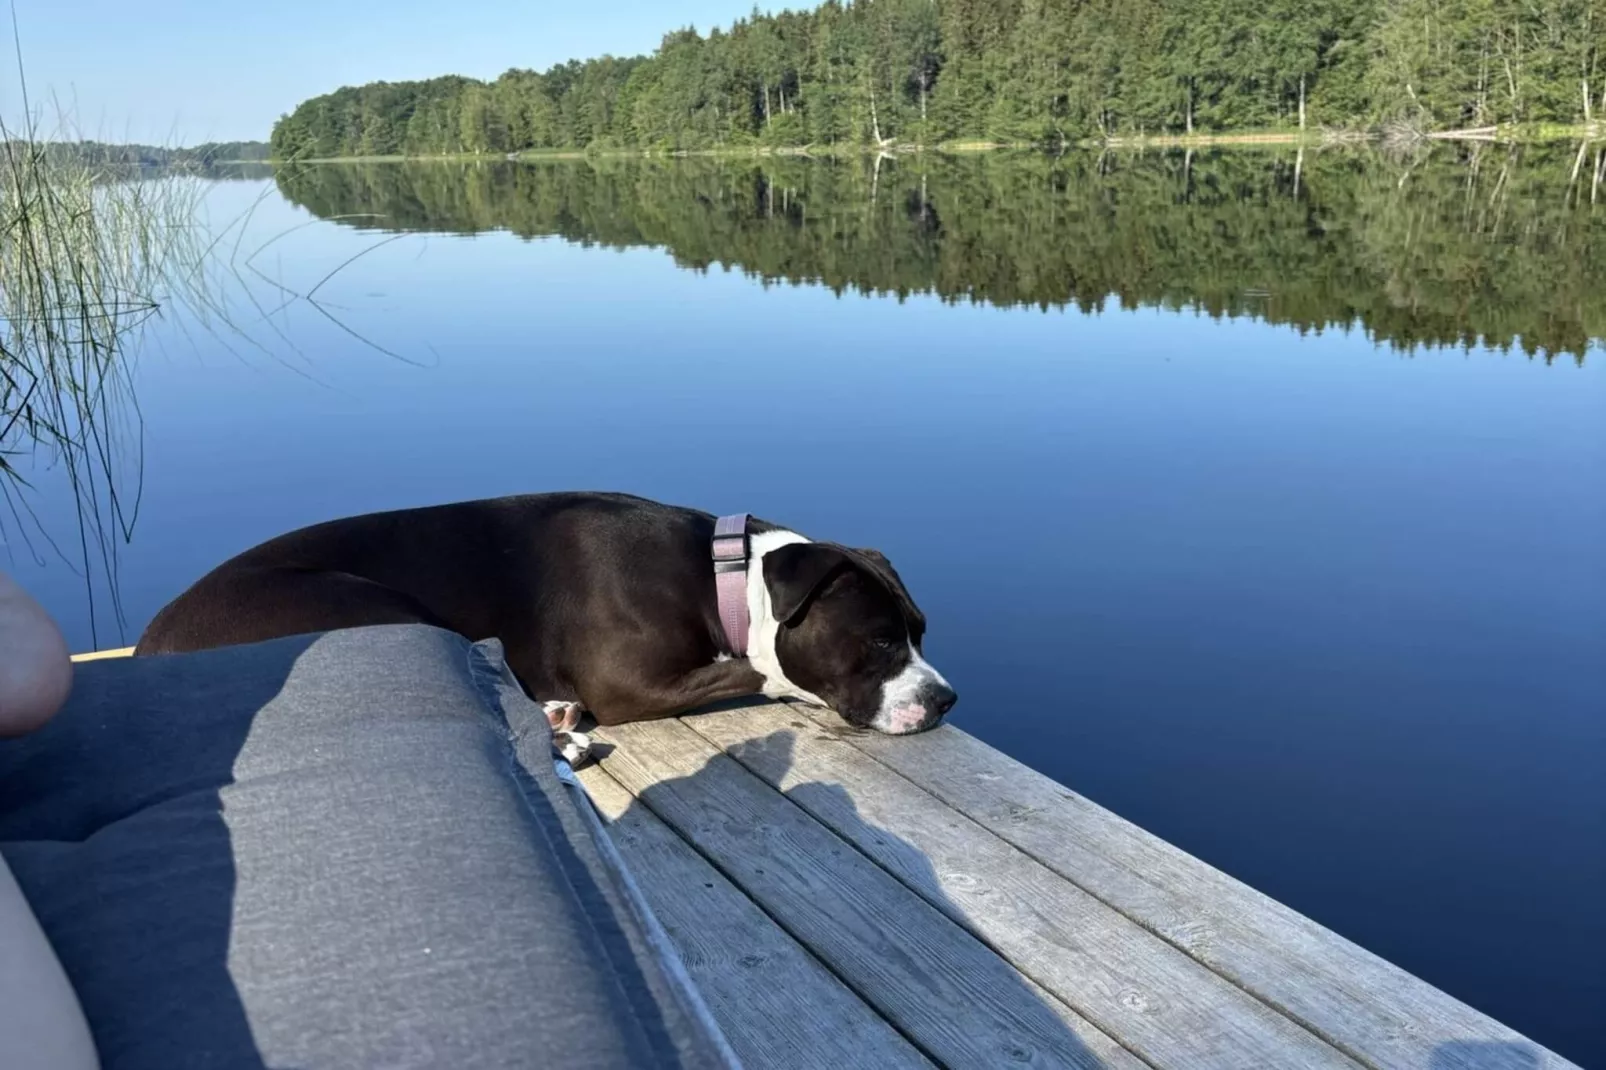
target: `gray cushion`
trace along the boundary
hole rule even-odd
[[[191,655],[81,664],[67,709],[40,733],[0,745],[0,847],[78,992],[106,1070],[181,1070],[193,1067],[668,1067],[717,1065],[728,1051],[666,960],[575,798],[553,773],[546,719],[513,683],[495,642],[475,645],[439,629],[399,626],[336,632]]]

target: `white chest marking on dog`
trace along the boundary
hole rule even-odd
[[[897,675],[883,683],[880,707],[872,723],[873,728],[888,734],[904,734],[914,730],[927,720],[929,713],[920,695],[934,685],[947,686],[946,679],[909,644],[909,664]]]
[[[802,689],[787,678],[779,662],[776,646],[780,623],[774,616],[771,600],[764,578],[763,560],[765,555],[783,546],[811,542],[808,538],[791,531],[780,530],[753,535],[750,540],[750,558],[747,579],[747,597],[750,620],[748,651],[748,661],[764,678],[763,694],[772,698],[794,698],[823,707],[827,704],[817,696]]]

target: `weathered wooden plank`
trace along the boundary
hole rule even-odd
[[[602,759],[604,769],[689,842],[934,1061],[951,1067],[1107,1067],[1133,1070],[1143,1064],[1077,1014],[1026,979],[984,945],[778,793],[679,722],[667,721],[598,730],[598,737],[615,748]]]
[[[598,766],[582,769],[580,779],[608,825],[609,833],[728,1040],[745,1066],[781,1070],[878,1070],[882,1068],[932,1068],[930,1062],[673,831]]]
[[[748,707],[685,719],[687,724],[899,878],[937,908],[988,943],[1014,965],[1152,1065],[1165,1068],[1332,1067],[1356,1069],[1355,1061],[1146,929],[1138,925],[808,718],[778,715],[775,707]]]
[[[73,655],[71,660],[76,663],[131,657],[134,651],[133,647],[91,652]]]
[[[1577,1070],[1575,1065],[1396,966],[957,729],[948,726],[919,736],[897,738],[849,729],[834,714],[792,705],[789,710],[826,728],[1077,885],[1367,1063],[1382,1068],[1430,1067],[1434,1070]]]

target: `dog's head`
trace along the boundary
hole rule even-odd
[[[921,654],[927,622],[889,561],[880,552],[825,543],[801,542],[780,546],[762,555],[762,570],[774,627],[772,658],[795,696],[817,699],[854,725],[893,734],[908,734],[934,727],[957,701],[957,694]]]

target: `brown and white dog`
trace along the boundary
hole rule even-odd
[[[757,694],[808,701],[833,710],[851,724],[899,735],[935,726],[958,696],[921,654],[926,620],[888,560],[877,551],[816,541],[756,519],[738,526],[739,561],[721,561],[718,568],[745,572],[744,587],[715,582],[715,516],[622,494],[573,492],[508,497],[372,514],[322,523],[277,537],[220,565],[163,609],[140,638],[135,655],[176,653],[364,625],[421,623],[455,631],[471,641],[499,637],[511,668],[530,696],[544,702],[556,730],[569,731],[588,710],[602,726],[673,716],[710,703]],[[732,635],[731,609],[740,608],[746,635]]]

